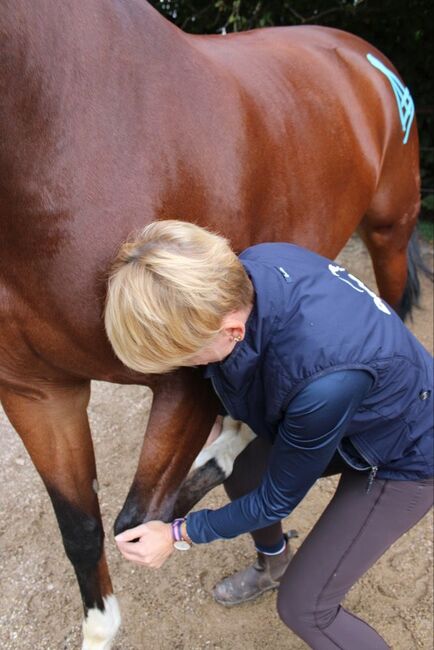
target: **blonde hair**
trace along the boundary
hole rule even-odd
[[[136,238],[123,244],[114,260],[109,276],[104,319],[107,334],[116,355],[127,366],[142,373],[164,373],[188,363],[189,358],[211,342],[221,328],[223,316],[252,303],[253,288],[243,266],[226,239],[192,223],[173,220],[150,222]]]

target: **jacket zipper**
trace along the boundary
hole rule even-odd
[[[371,490],[374,481],[378,470],[378,466],[372,466],[369,475],[366,490],[366,494],[369,494]]]
[[[352,443],[357,452],[370,467],[370,470],[367,483],[366,490],[366,494],[369,494],[373,485],[376,475],[378,471],[378,465],[373,465],[369,459],[367,459],[354,443]]]
[[[372,464],[360,451],[353,442],[351,443],[356,451],[360,456],[368,465],[369,472],[366,489],[366,494],[369,494],[372,488],[372,486],[378,471],[378,466]],[[356,471],[367,471],[355,466],[344,456],[343,456],[338,447],[338,451],[346,464]]]

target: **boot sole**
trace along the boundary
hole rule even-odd
[[[225,601],[217,599],[213,594],[215,602],[225,607],[229,608],[235,606],[255,600],[265,593],[269,591],[277,589],[279,586],[279,582],[275,585],[271,586],[265,588],[251,596],[247,598],[245,598],[235,601]]]

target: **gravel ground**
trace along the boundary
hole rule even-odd
[[[115,588],[123,614],[123,626],[114,650],[236,650],[269,648],[300,650],[307,647],[286,629],[276,615],[274,593],[268,593],[256,602],[227,610],[214,603],[209,592],[217,580],[251,561],[253,555],[248,536],[199,548],[187,554],[174,554],[163,569],[157,572],[140,568],[120,559],[111,536],[113,523],[127,493],[137,460],[151,399],[151,391],[142,387],[128,387],[94,382],[89,413],[97,456],[103,518],[107,534],[107,551]],[[80,647],[81,604],[72,569],[64,555],[61,541],[47,495],[22,445],[4,415],[0,412],[1,451],[0,562],[2,585],[0,596],[0,647],[4,650],[72,650]],[[428,516],[395,544],[349,593],[345,605],[380,631],[394,650],[433,649],[432,554],[432,515]],[[327,478],[319,481],[286,523],[286,527],[298,529],[300,536],[293,545],[297,548],[329,501],[335,489],[336,478]],[[422,343],[433,352],[433,287],[423,279],[423,307],[416,312],[411,328]],[[359,240],[354,237],[338,259],[370,286],[375,286],[368,256]],[[218,487],[201,505],[217,507],[225,501],[223,490]],[[425,252],[427,259],[433,261],[428,247]]]

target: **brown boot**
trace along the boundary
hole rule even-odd
[[[291,554],[289,542],[289,537],[297,537],[296,531],[291,531],[285,538],[287,542],[285,549],[277,555],[268,556],[260,552],[257,553],[257,559],[254,564],[220,581],[214,588],[212,593],[214,598],[218,603],[228,607],[256,599],[260,595],[268,590],[275,589],[279,586],[280,579],[284,573],[291,559]]]

